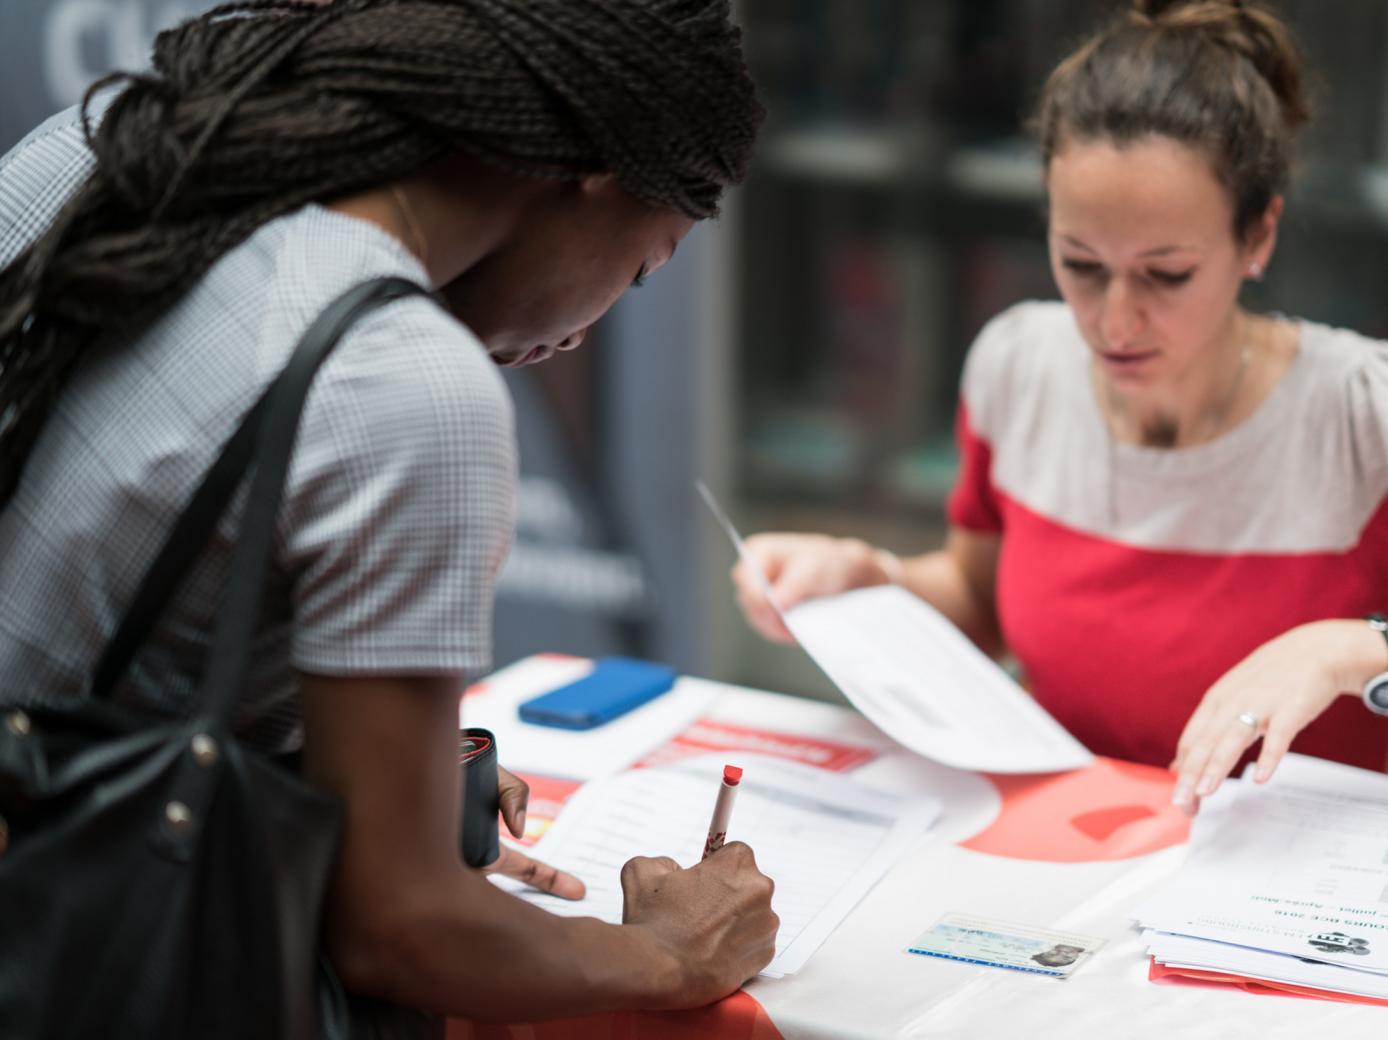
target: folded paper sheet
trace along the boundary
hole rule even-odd
[[[997,773],[1040,773],[1085,768],[1094,757],[1026,693],[1012,678],[935,609],[898,586],[877,586],[807,601],[782,613],[783,620],[800,645],[862,714],[899,743],[928,758],[956,768]],[[760,573],[746,555],[743,540],[704,485],[699,484],[700,494],[755,575]],[[763,588],[774,605],[774,598],[763,577]]]

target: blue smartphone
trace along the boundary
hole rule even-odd
[[[616,718],[669,690],[676,680],[676,672],[667,666],[623,657],[612,656],[598,659],[592,672],[580,679],[524,702],[519,707],[520,718],[525,722],[574,730],[590,729]]]

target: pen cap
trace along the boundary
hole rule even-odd
[[[459,745],[459,773],[461,789],[460,853],[464,862],[477,869],[490,864],[499,857],[499,801],[496,741],[490,731],[478,727],[460,730]]]

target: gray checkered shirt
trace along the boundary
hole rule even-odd
[[[292,749],[300,735],[294,669],[334,676],[476,673],[490,666],[492,591],[512,533],[516,460],[513,414],[503,382],[477,339],[428,299],[393,302],[358,322],[321,369],[308,398],[281,509],[272,577],[268,583],[239,729],[250,742],[267,749]],[[141,336],[101,343],[66,388],[28,463],[16,495],[0,513],[0,679],[11,693],[34,702],[78,694],[168,528],[243,413],[280,369],[313,317],[338,294],[369,277],[395,275],[425,283],[423,268],[395,239],[369,224],[311,205],[263,227],[219,261],[172,310]],[[190,714],[223,587],[240,510],[235,505],[118,693],[120,700],[175,715]],[[76,112],[70,110],[42,125],[0,162],[0,266],[7,264],[42,231],[92,168]]]

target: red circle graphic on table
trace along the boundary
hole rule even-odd
[[[1130,859],[1187,841],[1190,820],[1170,803],[1175,778],[1165,769],[1097,757],[1090,768],[1062,774],[987,777],[998,791],[1003,806],[990,826],[959,845],[972,850],[1003,857],[1052,862],[1081,862]]]

